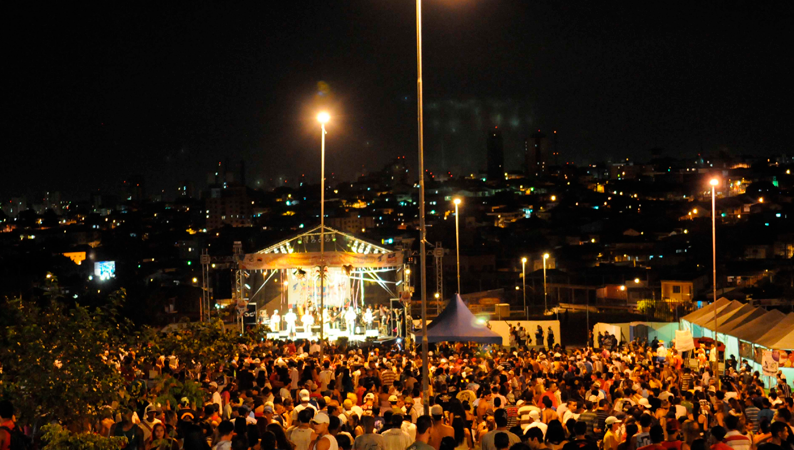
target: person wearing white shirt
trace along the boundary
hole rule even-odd
[[[270,328],[272,332],[278,332],[280,331],[280,327],[281,317],[279,314],[277,309],[276,309],[270,319]]]
[[[389,429],[380,434],[382,435],[384,442],[384,450],[404,450],[415,441],[401,428],[403,421],[402,415],[397,414],[392,416],[391,422],[392,428]]]
[[[330,383],[335,380],[334,371],[330,367],[330,362],[325,360],[323,364],[324,368],[319,374],[320,386],[320,391],[326,391]]]
[[[313,315],[307,312],[307,313],[303,315],[302,319],[302,323],[304,328],[304,332],[307,334],[311,334],[311,328],[314,323],[314,319]]]
[[[548,425],[540,421],[540,414],[536,411],[530,411],[529,418],[531,421],[528,426],[524,429],[522,425],[522,429],[525,433],[528,429],[537,427],[541,429],[545,440],[545,436],[548,426]]]
[[[355,333],[355,326],[356,314],[355,310],[352,306],[348,308],[345,314],[345,319],[348,336],[352,337]]]
[[[288,313],[284,315],[284,320],[286,324],[286,329],[288,336],[294,336],[296,333],[296,328],[297,316],[293,310],[294,309],[290,309]]]

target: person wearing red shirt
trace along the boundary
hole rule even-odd
[[[0,450],[7,450],[10,448],[11,432],[15,427],[13,420],[14,410],[13,406],[9,401],[5,400],[0,402]]]
[[[557,390],[557,383],[551,382],[548,389],[541,397],[541,402],[544,397],[549,397],[552,403],[552,405],[555,410],[558,406],[558,402],[557,397],[555,394]]]

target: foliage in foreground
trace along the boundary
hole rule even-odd
[[[70,432],[58,424],[49,424],[42,427],[44,445],[41,450],[121,450],[127,443],[127,437],[106,437],[88,433],[82,433],[76,434]]]

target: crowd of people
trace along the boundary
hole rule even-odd
[[[127,437],[125,450],[261,450],[706,450],[794,450],[793,403],[790,385],[781,373],[771,386],[743,361],[727,365],[727,374],[715,376],[714,367],[691,365],[672,348],[661,357],[647,344],[632,343],[618,347],[567,349],[551,342],[552,349],[528,347],[526,332],[516,331],[521,344],[514,347],[483,347],[475,344],[447,343],[435,346],[429,355],[429,387],[422,389],[422,352],[379,347],[355,348],[328,346],[321,348],[318,342],[268,340],[253,348],[242,346],[238,357],[211,370],[193,373],[165,356],[155,361],[130,360],[125,369],[131,382],[139,382],[149,389],[148,401],[111,406],[90,430],[99,435]],[[181,398],[178,404],[158,404],[154,376],[180,379],[192,378],[204,386],[204,399]],[[0,450],[8,450],[16,433],[13,405],[0,401]],[[425,392],[430,404],[422,403]]]

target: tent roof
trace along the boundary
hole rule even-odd
[[[713,314],[713,308],[715,307],[719,308],[727,306],[731,302],[724,297],[717,300],[717,302],[710,304],[691,313],[680,319],[685,320],[691,323],[697,318],[704,314],[709,313],[709,312]]]
[[[763,336],[756,340],[756,343],[765,347],[772,349],[777,349],[790,350],[794,349],[794,313],[790,313],[780,321],[766,333]]]
[[[734,300],[725,306],[717,309],[716,318],[717,316],[717,324],[718,328],[720,319],[724,319],[731,316],[733,312],[739,310],[743,305],[742,303]],[[701,326],[708,326],[713,327],[714,325],[715,315],[712,308],[712,313],[701,315],[691,322]]]
[[[746,303],[743,307],[736,311],[722,322],[718,319],[718,322],[720,331],[726,334],[730,334],[730,331],[741,326],[746,323],[764,314],[766,311],[761,308],[754,307]]]
[[[762,336],[766,333],[779,322],[785,318],[785,314],[777,310],[771,310],[758,317],[730,331],[730,335],[746,341],[753,342]]]
[[[491,330],[484,325],[477,322],[476,318],[461,299],[460,295],[455,294],[454,298],[449,301],[446,307],[432,322],[427,328],[428,336],[428,342],[473,342],[499,344],[503,342],[502,336]]]

